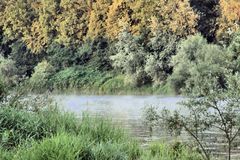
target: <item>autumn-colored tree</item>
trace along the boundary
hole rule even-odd
[[[111,39],[115,39],[119,36],[117,35],[122,32],[125,28],[125,27],[129,25],[130,21],[130,16],[131,12],[129,11],[130,9],[127,5],[127,1],[125,0],[114,0],[112,4],[109,6],[109,10],[107,14],[106,27],[107,33],[106,33],[109,38]]]
[[[0,14],[0,26],[2,26],[4,33],[8,38],[13,39],[17,38],[21,38],[28,28],[32,23],[31,21],[32,13],[31,7],[29,5],[31,1],[32,0],[10,0],[8,1],[1,1],[1,6],[0,4],[1,9]]]
[[[0,26],[3,30],[4,35],[11,39],[19,39],[25,42],[28,48],[35,53],[39,53],[53,42],[57,42],[61,44],[68,45],[78,44],[87,39],[95,39],[98,37],[109,38],[113,40],[117,38],[119,33],[120,33],[127,27],[132,35],[138,35],[149,29],[150,24],[153,23],[152,16],[155,21],[157,31],[160,27],[161,32],[170,33],[181,37],[186,36],[195,32],[197,17],[190,5],[188,0],[158,0],[160,1],[152,0],[85,0],[10,0],[8,1],[0,0]]]
[[[192,34],[196,32],[196,28],[198,16],[192,9],[188,0],[171,0],[167,1],[163,0],[155,1],[157,0],[147,0],[149,1],[143,0],[142,1],[136,0],[131,1],[121,0],[115,0],[109,8],[109,11],[107,16],[108,18],[106,21],[107,34],[111,39],[115,39],[122,30],[123,26],[121,22],[127,23],[131,32],[135,35],[139,33],[144,29],[150,26],[151,21],[151,17],[155,17],[156,22],[158,25],[156,29],[161,28],[162,32],[170,32],[177,35],[182,36],[186,36]]]
[[[32,6],[37,16],[34,20],[29,31],[23,36],[23,39],[31,50],[36,53],[40,52],[45,47],[52,42],[54,35],[55,37],[56,31],[56,26],[55,22],[58,10],[59,10],[59,5],[57,1],[58,0],[40,0],[40,1],[33,3]]]
[[[217,34],[218,38],[226,38],[234,32],[238,30],[240,25],[240,1],[238,0],[220,0],[220,6],[221,16],[219,19],[219,29]]]
[[[88,19],[88,4],[86,1],[82,0],[62,0],[60,4],[60,8],[61,12],[58,16],[58,17],[56,21],[57,28],[56,29],[58,33],[57,40],[60,44],[70,45],[71,44],[76,44],[82,41],[83,41],[84,36],[86,36]]]
[[[154,22],[158,25],[156,29],[161,27],[162,32],[169,32],[176,35],[181,36],[185,36],[190,35],[196,32],[196,28],[198,17],[191,7],[189,1],[187,0],[172,0],[164,1],[166,0],[161,0],[157,2],[153,2],[151,3],[155,6],[154,9],[154,14],[156,22]]]
[[[105,27],[105,22],[107,18],[108,7],[110,6],[111,2],[111,0],[95,0],[97,1],[90,0],[89,7],[89,20],[88,29],[87,38],[91,39],[95,39],[93,38],[104,36],[106,32]]]

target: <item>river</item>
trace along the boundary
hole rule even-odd
[[[62,106],[64,110],[76,113],[77,115],[81,116],[83,112],[87,112],[91,115],[96,115],[106,117],[112,120],[113,122],[127,130],[130,134],[142,140],[147,141],[151,139],[157,139],[161,138],[170,137],[168,135],[161,131],[161,129],[156,129],[151,137],[148,128],[144,125],[143,120],[143,116],[144,108],[148,106],[154,106],[160,109],[166,108],[172,110],[179,109],[182,107],[178,103],[182,101],[185,98],[178,96],[119,96],[96,96],[74,95],[60,95],[55,97],[58,103]]]
[[[156,107],[160,110],[164,108],[171,110],[177,110],[184,113],[184,108],[178,103],[183,101],[186,98],[179,96],[122,96],[101,96],[71,95],[59,95],[54,97],[59,105],[63,107],[63,110],[72,112],[80,116],[86,112],[91,116],[100,116],[111,119],[114,124],[118,125],[123,128],[133,136],[143,142],[142,145],[147,145],[149,141],[157,140],[166,141],[174,141],[175,139],[168,133],[161,128],[156,128],[151,134],[148,128],[144,125],[143,120],[143,116],[144,108],[148,106],[152,106]],[[211,147],[215,149],[213,149],[213,154],[222,157],[226,157],[225,145],[215,143]],[[233,159],[240,159],[240,149],[236,148],[233,152]],[[217,133],[212,133],[206,137],[210,138],[209,142],[211,143],[211,137],[222,136]],[[188,141],[189,137],[185,135],[181,135],[181,140]]]

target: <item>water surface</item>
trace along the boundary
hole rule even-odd
[[[128,131],[134,136],[138,138],[147,140],[150,136],[148,128],[144,125],[143,120],[143,111],[146,106],[154,106],[160,109],[166,108],[172,110],[176,109],[181,110],[181,106],[178,103],[182,101],[185,98],[178,96],[173,97],[159,96],[95,96],[73,95],[60,95],[55,97],[57,101],[64,109],[68,111],[73,112],[81,116],[83,112],[87,112],[91,115],[98,115],[112,119],[116,124],[124,128]],[[164,138],[165,134],[159,130],[154,132],[154,136],[150,138],[160,138],[158,137]]]

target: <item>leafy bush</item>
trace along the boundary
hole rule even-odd
[[[17,84],[18,80],[17,71],[17,67],[16,69],[15,62],[13,60],[6,58],[4,58],[4,57],[0,55],[0,80],[7,86],[11,87]]]
[[[160,84],[165,82],[167,78],[172,72],[171,60],[172,56],[176,54],[176,48],[178,41],[177,37],[173,35],[164,33],[161,33],[161,31],[157,31],[157,33],[151,38],[149,43],[147,44],[148,54],[146,57],[146,61],[145,70],[147,74],[151,77],[155,84]]]
[[[172,63],[174,67],[173,73],[169,80],[176,90],[177,91],[186,91],[187,93],[191,93],[195,92],[195,90],[201,86],[201,91],[197,90],[198,94],[204,94],[210,90],[209,86],[203,86],[204,82],[212,84],[216,83],[220,88],[224,88],[225,82],[225,77],[228,72],[229,58],[228,54],[226,54],[226,50],[220,46],[209,44],[207,42],[201,35],[195,35],[197,36],[192,36],[185,40],[181,42],[177,51],[177,55],[173,57]]]
[[[141,86],[145,84],[150,81],[145,81],[150,78],[148,78],[146,73],[144,70],[145,63],[146,58],[146,54],[143,47],[138,41],[139,41],[137,37],[132,36],[129,32],[125,31],[120,34],[118,41],[115,46],[116,50],[116,54],[110,57],[113,62],[113,66],[117,69],[119,69],[128,75],[129,78],[132,78],[133,86]]]
[[[75,48],[73,47],[61,45],[57,43],[53,43],[52,45],[48,47],[46,52],[47,54],[47,58],[49,63],[58,71],[68,67],[70,67],[74,65],[80,64],[82,60],[80,56],[77,52]]]
[[[7,90],[5,85],[0,79],[0,103],[1,101],[1,100],[5,97]]]
[[[49,82],[50,76],[54,73],[54,69],[51,64],[50,64],[45,60],[41,62],[35,67],[35,68],[31,78],[30,77],[30,82],[32,89],[37,89],[39,92],[39,90],[47,88],[49,86]]]
[[[90,53],[89,51],[91,57],[90,58],[88,63],[87,64],[87,65],[92,67],[98,70],[103,71],[108,71],[112,69],[112,67],[110,57],[111,56],[113,51],[111,51],[110,45],[107,39],[105,38],[99,37],[97,38],[96,38],[91,42],[90,47],[91,48]]]
[[[34,70],[34,68],[37,64],[38,62],[42,60],[42,58],[46,55],[42,54],[33,54],[27,47],[25,43],[19,40],[10,45],[11,49],[11,51],[10,55],[9,55],[14,62],[17,69],[17,73],[16,73],[19,77],[24,79],[26,77],[30,77],[32,74]]]
[[[0,159],[3,160],[12,160],[13,158],[13,153],[4,149],[0,146]]]
[[[235,72],[240,72],[240,32],[236,32],[238,33],[235,33],[231,41],[229,47],[228,45],[229,56],[230,54],[230,59],[231,63],[230,64],[230,68]]]
[[[70,67],[72,68],[67,68],[57,73],[52,77],[51,82],[53,84],[53,88],[57,90],[71,89],[75,89],[90,90],[92,89],[99,90],[100,86],[106,82],[108,80],[112,78],[112,77],[111,73],[102,72],[91,68],[83,67]]]

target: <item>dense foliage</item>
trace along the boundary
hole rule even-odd
[[[196,0],[134,0],[130,1],[124,0],[89,0],[85,1],[75,0],[36,0],[0,0],[0,67],[1,81],[8,87],[13,87],[26,79],[30,78],[32,90],[39,91],[49,90],[78,89],[88,88],[102,93],[100,89],[116,79],[118,86],[110,85],[104,93],[111,92],[117,88],[122,88],[128,90],[144,87],[152,91],[163,92],[162,88],[167,91],[173,91],[177,93],[192,92],[201,81],[217,82],[224,89],[226,74],[239,72],[239,35],[238,31],[239,25],[239,2],[232,0],[208,0],[204,1]],[[89,79],[89,76],[96,80]]]

